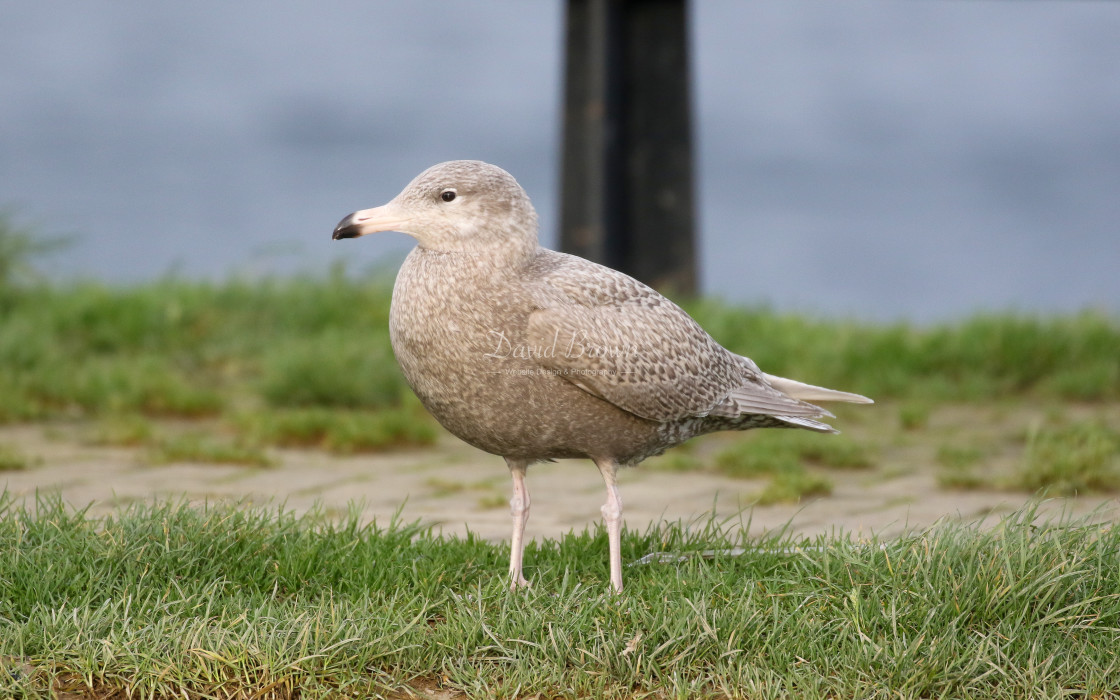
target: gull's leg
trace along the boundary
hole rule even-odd
[[[529,461],[507,459],[507,464],[510,470],[513,482],[513,495],[510,502],[513,525],[511,540],[510,574],[510,586],[511,590],[531,585],[523,576],[522,565],[524,542],[523,538],[525,525],[529,517],[530,499],[525,483],[525,475]]]
[[[619,465],[612,459],[594,459],[595,463],[602,475],[606,486],[607,494],[607,499],[601,510],[608,532],[611,586],[617,594],[622,592],[622,579],[620,541],[620,536],[622,520],[622,501],[616,481],[616,475]]]

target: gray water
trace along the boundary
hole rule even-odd
[[[560,1],[505,2],[155,3],[136,0],[0,3],[0,207],[47,234],[75,234],[75,245],[41,262],[50,277],[132,282],[169,274],[216,278],[317,270],[342,257],[355,272],[403,254],[413,243],[400,233],[332,244],[329,231],[344,214],[387,201],[422,168],[445,159],[478,158],[500,164],[520,179],[540,209],[544,243],[556,241],[563,15]],[[699,0],[692,12],[703,290],[736,302],[871,319],[942,320],[981,310],[1062,311],[1120,306],[1120,2],[843,2]]]

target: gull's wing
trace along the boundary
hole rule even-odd
[[[649,287],[624,274],[573,256],[549,252],[534,264],[531,274],[534,309],[527,319],[527,342],[535,347],[548,349],[539,360],[541,366],[588,392],[642,418],[664,422],[690,417],[754,414],[808,418],[830,415],[823,409],[790,397],[771,386],[756,366],[721,347],[685,311]]]

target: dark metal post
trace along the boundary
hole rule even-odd
[[[568,0],[567,22],[561,229],[561,249],[622,270],[658,288],[689,295],[696,292],[690,108],[685,0]]]

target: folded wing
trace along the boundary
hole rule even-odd
[[[826,410],[792,397],[773,387],[753,363],[721,347],[682,309],[652,289],[623,274],[573,256],[555,254],[551,268],[536,276],[535,309],[528,318],[527,342],[553,350],[539,360],[541,365],[591,394],[643,418],[664,422],[691,417],[761,414],[808,419],[830,415]]]

